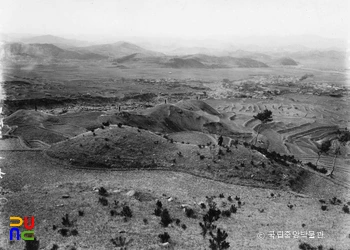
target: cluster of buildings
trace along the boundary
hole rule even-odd
[[[335,97],[340,97],[348,93],[346,86],[341,86],[324,82],[306,81],[306,79],[301,80],[300,78],[292,76],[258,76],[246,80],[232,81],[233,82],[224,81],[221,85],[221,90],[216,90],[213,97],[217,96],[228,98],[232,97],[241,98],[271,99],[275,96],[283,94],[294,93],[314,95],[325,95]]]

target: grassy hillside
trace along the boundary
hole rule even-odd
[[[284,188],[288,189],[294,179],[298,179],[302,170],[294,166],[283,166],[275,162],[271,162],[260,154],[240,145],[236,147],[226,148],[210,144],[201,146],[193,144],[186,144],[183,142],[177,142],[165,136],[158,135],[148,131],[130,127],[109,126],[102,129],[98,129],[93,132],[88,132],[72,138],[68,140],[53,144],[47,152],[48,155],[79,167],[91,169],[123,169],[127,170],[134,169],[165,169],[173,171],[182,171],[197,175],[230,183],[238,183],[244,185],[248,185],[275,188]]]

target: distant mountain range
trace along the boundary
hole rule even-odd
[[[56,46],[61,48],[66,49],[73,47],[89,46],[91,43],[85,41],[81,41],[77,40],[67,39],[60,37],[49,35],[44,35],[42,36],[38,36],[29,38],[21,39],[20,42],[27,44],[52,44]]]
[[[21,39],[21,42],[5,42],[1,47],[1,51],[0,55],[4,59],[18,60],[16,59],[27,60],[107,60],[120,68],[131,67],[136,64],[145,66],[149,65],[157,67],[180,68],[260,68],[272,66],[291,66],[304,65],[316,62],[321,62],[325,65],[335,65],[341,69],[345,64],[346,53],[342,51],[332,50],[308,50],[305,46],[290,45],[291,48],[283,50],[279,49],[263,52],[238,49],[234,46],[227,46],[221,50],[219,49],[200,47],[183,47],[172,50],[167,54],[152,50],[146,49],[135,44],[123,41],[108,44],[92,45],[83,41],[74,40],[48,35]],[[293,49],[301,49],[296,51]]]
[[[249,58],[245,57],[237,58],[238,57],[224,56],[219,57],[215,56],[211,56],[202,54],[199,54],[195,55],[190,55],[182,57],[186,60],[193,60],[201,62],[201,63],[213,68],[221,68],[234,67],[251,68],[255,68],[268,67],[268,65],[262,62]]]
[[[91,46],[83,47],[72,48],[72,50],[82,52],[87,52],[99,54],[110,57],[119,58],[117,57],[122,57],[137,53],[137,54],[141,54],[145,56],[165,56],[163,53],[147,50],[138,46],[137,45],[122,41],[120,42],[110,44],[96,45]]]
[[[107,59],[107,57],[99,54],[93,53],[88,52],[84,53],[62,49],[52,44],[31,44],[13,43],[9,43],[2,46],[2,54],[5,59],[17,59],[15,58],[24,59],[36,59],[40,60],[65,59],[88,60],[96,60]]]

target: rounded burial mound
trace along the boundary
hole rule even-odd
[[[84,133],[78,136],[65,141],[60,142],[53,145],[47,150],[47,154],[52,157],[60,159],[74,165],[91,168],[140,168],[155,167],[164,163],[166,156],[175,154],[176,150],[175,144],[168,143],[167,140],[148,131],[127,127],[110,126],[103,129],[98,129],[93,132]]]
[[[146,110],[141,114],[162,122],[169,132],[176,132],[189,130],[196,131],[202,131],[204,124],[214,121],[209,118],[188,110],[173,105],[163,104]]]
[[[294,60],[291,58],[285,57],[283,58],[279,58],[281,59],[277,60],[277,62],[279,65],[290,66],[295,66],[299,64]]]
[[[215,116],[221,116],[219,115],[221,114],[208,104],[203,101],[197,100],[183,100],[174,105],[180,108],[192,111],[202,111]]]
[[[17,125],[17,126],[38,125],[42,124],[45,121],[49,120],[50,118],[54,118],[54,116],[41,112],[30,110],[19,110],[4,119],[4,123],[10,126]]]

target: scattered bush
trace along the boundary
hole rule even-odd
[[[158,236],[160,239],[162,244],[163,243],[169,242],[170,237],[168,233],[166,232],[162,233],[164,234],[159,234]]]
[[[215,208],[210,207],[206,215],[204,215],[203,219],[209,221],[209,222],[213,222],[219,219],[221,212],[219,209]]]
[[[167,209],[164,209],[161,213],[161,224],[162,226],[167,227],[172,221],[172,220],[169,213]]]
[[[120,129],[122,127],[122,123],[119,123],[117,124]]]
[[[332,205],[340,205],[342,203],[341,200],[336,197],[333,197],[333,198],[329,200]]]
[[[327,210],[327,206],[326,205],[322,205],[321,208],[322,211],[326,211]]]
[[[180,219],[176,219],[175,221],[176,225],[180,225],[180,221],[181,223]]]
[[[79,216],[84,216],[84,211],[79,210],[78,212]]]
[[[287,162],[297,163],[301,161],[296,160],[294,156],[292,155],[282,155],[274,151],[271,152],[269,151],[265,148],[258,147],[254,145],[250,145],[251,149],[256,150],[267,157],[270,161],[274,161],[285,166],[289,166],[289,163]]]
[[[306,165],[312,169],[318,172],[325,174],[328,172],[327,169],[323,168],[319,168],[314,164],[310,162],[309,161]]]
[[[122,216],[130,218],[132,217],[132,212],[129,206],[123,206],[121,213]]]
[[[154,211],[154,215],[159,216],[161,215],[162,211],[163,210],[159,207],[157,207]]]
[[[158,200],[156,203],[156,205],[158,208],[162,208],[162,204],[161,201]]]
[[[304,250],[322,250],[324,249],[322,245],[317,246],[319,247],[314,247],[309,244],[305,242],[303,242],[299,244],[299,249]],[[329,249],[331,250],[333,248]]]
[[[110,215],[113,216],[117,215],[117,214],[116,210],[110,210]]]
[[[230,217],[231,215],[231,211],[229,210],[223,210],[221,214],[222,216],[226,217]]]
[[[348,131],[343,131],[338,134],[340,134],[339,139],[339,141],[344,143],[348,141],[350,141],[350,132]]]
[[[78,231],[76,229],[72,229],[74,230],[71,230],[71,235],[76,236],[78,235]]]
[[[196,218],[194,210],[191,208],[185,208],[185,212],[187,217],[192,218]]]
[[[200,159],[202,160],[206,158],[205,157],[204,155],[200,155]]]
[[[345,213],[349,214],[350,212],[350,210],[348,206],[346,205],[344,205],[342,209]]]
[[[184,224],[182,224],[181,226],[185,231],[187,228],[188,227]]]
[[[59,229],[58,232],[64,237],[65,237],[69,236],[69,230],[67,229]]]
[[[115,247],[123,247],[127,246],[127,244],[131,241],[127,242],[126,243],[126,238],[122,236],[118,236],[120,237],[115,237],[115,238],[110,240]]]
[[[69,227],[73,226],[73,222],[69,220],[69,215],[67,214],[63,217],[62,218],[62,225],[65,226]]]
[[[231,213],[236,213],[237,211],[237,207],[235,205],[231,205],[230,210]]]
[[[107,199],[103,197],[99,197],[99,204],[100,202],[103,206],[107,206],[108,204],[108,200]]]
[[[108,192],[107,191],[104,187],[100,187],[98,190],[99,195],[104,196],[108,196]]]
[[[224,194],[222,192],[220,195],[219,193],[219,198],[224,198]]]

